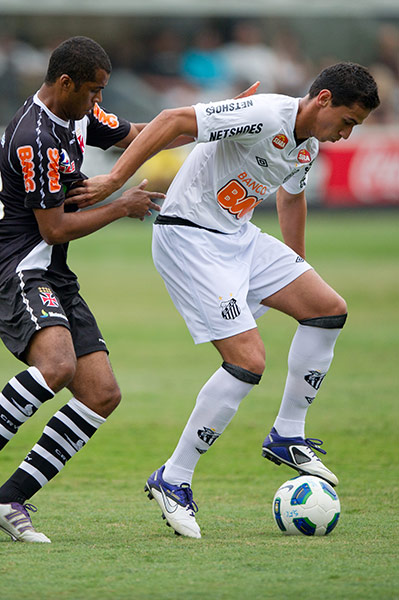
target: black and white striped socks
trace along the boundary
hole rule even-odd
[[[85,445],[105,419],[74,398],[73,398],[52,417],[44,429],[43,434],[16,471],[0,489],[0,503],[11,502],[13,501],[23,503],[32,496],[61,470],[69,459]]]
[[[0,451],[17,432],[21,424],[34,414],[43,403],[53,397],[54,393],[48,386],[41,372],[35,367],[29,367],[27,370],[20,373],[11,379],[6,385],[0,394]]]

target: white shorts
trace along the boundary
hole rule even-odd
[[[221,234],[187,226],[173,225],[154,225],[153,241],[152,246],[154,263],[163,280],[176,307],[182,316],[196,344],[230,337],[256,327],[255,320],[269,309],[260,302],[287,285],[312,267],[282,242],[267,234],[251,223],[247,223],[235,234]]]

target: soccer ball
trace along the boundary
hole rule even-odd
[[[287,535],[296,535],[317,536],[328,535],[336,527],[340,514],[340,503],[337,493],[329,483],[315,476],[300,476],[289,480],[280,486],[273,499],[273,516],[276,523],[282,532]]]

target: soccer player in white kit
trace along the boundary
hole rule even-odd
[[[318,154],[319,142],[347,139],[355,125],[360,124],[379,103],[377,86],[367,69],[354,63],[338,63],[321,72],[304,98],[267,94],[164,111],[143,130],[121,157],[109,175],[85,182],[86,200],[117,189],[145,160],[182,134],[193,135],[198,143],[175,177],[154,227],[153,258],[176,307],[184,318],[195,343],[212,342],[222,357],[222,365],[200,390],[195,406],[172,456],[148,478],[145,489],[158,503],[167,522],[177,533],[196,538],[202,537],[194,514],[199,510],[193,499],[191,480],[198,460],[220,436],[235,414],[241,401],[260,380],[265,366],[264,348],[255,320],[272,307],[295,318],[299,323],[289,353],[287,378],[279,413],[263,444],[263,456],[279,464],[284,462],[302,474],[316,475],[336,486],[338,479],[315,454],[315,450],[324,454],[321,440],[305,437],[305,417],[331,364],[335,342],[345,322],[347,310],[345,302],[306,262],[304,233],[306,214],[305,189],[309,171]],[[285,244],[263,232],[250,222],[255,206],[269,201],[275,191],[277,195],[278,218]]]

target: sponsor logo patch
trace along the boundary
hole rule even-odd
[[[48,162],[48,170],[47,174],[48,176],[48,180],[49,192],[54,193],[61,191],[61,185],[59,179],[59,161],[60,157],[58,149],[54,148],[48,148],[47,152]]]
[[[117,116],[111,113],[107,113],[96,103],[93,109],[93,114],[96,119],[101,123],[113,129],[117,128],[119,126],[119,122]]]
[[[22,168],[22,174],[23,174],[25,190],[27,193],[35,191],[36,185],[34,179],[35,173],[34,169],[33,156],[34,158],[33,148],[30,146],[25,146],[17,148],[17,155]]]
[[[249,99],[245,100],[215,105],[208,106],[206,109],[206,114],[208,115],[225,113],[226,112],[230,112],[242,109],[248,107],[253,106],[253,100]]]
[[[284,149],[288,142],[288,139],[286,135],[281,133],[277,135],[273,138],[272,143],[274,147],[281,150]]]
[[[217,199],[220,206],[238,219],[242,218],[245,215],[253,210],[262,200],[253,195],[249,195],[246,189],[241,182],[234,179],[230,181],[218,191]],[[258,193],[266,194],[266,186],[261,186]],[[245,172],[239,175],[240,178],[244,177],[246,174]],[[257,186],[261,185],[253,182]]]
[[[210,132],[209,141],[215,141],[230,137],[232,137],[247,134],[255,134],[260,133],[263,127],[263,123],[252,123],[254,124],[249,124]]]
[[[302,164],[307,164],[311,162],[311,156],[309,152],[307,150],[303,149],[299,151],[297,158],[298,162],[299,162]]]

